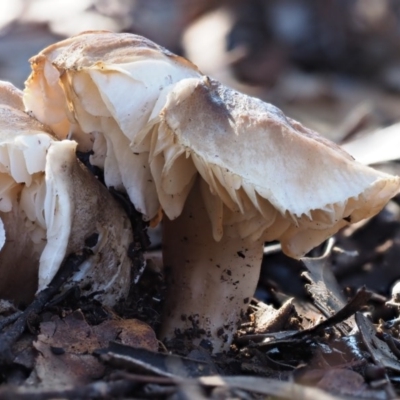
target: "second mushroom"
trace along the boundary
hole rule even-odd
[[[11,300],[17,305],[28,305],[36,293],[46,289],[58,271],[65,257],[72,253],[77,253],[89,247],[91,254],[88,258],[64,285],[64,289],[74,286],[80,286],[82,295],[92,296],[110,307],[127,296],[130,287],[131,261],[128,256],[128,249],[133,240],[130,223],[122,208],[105,188],[76,158],[76,142],[68,140],[60,141],[52,135],[51,130],[23,111],[22,93],[10,84],[0,81],[0,298]]]

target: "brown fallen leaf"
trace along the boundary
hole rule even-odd
[[[38,354],[34,371],[36,378],[36,384],[49,388],[56,388],[80,385],[89,383],[94,379],[98,379],[102,377],[104,373],[104,367],[95,357],[91,355],[92,351],[100,346],[99,341],[93,330],[88,324],[80,311],[76,311],[63,319],[55,317],[50,321],[41,323],[40,328],[41,332],[34,344]]]
[[[86,321],[82,312],[78,310],[63,319],[56,317],[49,321],[40,324],[40,333],[34,344],[35,349],[39,352],[34,370],[38,380],[46,387],[52,388],[88,384],[91,380],[102,378],[105,369],[92,354],[97,349],[107,346],[110,341],[119,341],[123,344],[134,347],[140,347],[155,353],[158,349],[158,342],[154,331],[145,323],[135,319],[125,320],[107,320],[96,326],[90,326]]]
[[[93,330],[100,344],[100,347],[107,347],[110,341],[120,341],[122,344],[134,347],[139,347],[156,352],[158,349],[158,341],[154,332],[148,324],[136,319],[116,320],[114,319],[105,321],[98,325],[93,327]]]

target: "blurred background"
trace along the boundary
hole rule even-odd
[[[0,79],[8,80],[21,88],[30,71],[28,59],[50,43],[86,30],[97,29],[132,32],[143,35],[177,53],[187,56],[204,72],[235,88],[273,103],[292,117],[336,141],[340,142],[357,133],[374,130],[391,125],[400,119],[399,95],[400,85],[400,0],[257,0],[0,0]]]

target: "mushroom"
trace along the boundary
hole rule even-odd
[[[45,289],[57,272],[64,258],[69,254],[90,246],[92,254],[65,286],[65,290],[73,284],[79,284],[84,295],[94,294],[107,305],[112,305],[129,293],[131,264],[127,253],[128,247],[133,240],[129,220],[123,211],[106,189],[76,158],[76,142],[68,140],[60,141],[55,138],[49,129],[23,111],[22,92],[5,82],[0,82],[0,272],[0,297],[9,299],[19,304],[27,304],[33,299],[35,292]]]
[[[177,329],[184,330],[194,326],[213,342],[214,351],[227,350],[242,314],[246,309],[257,284],[265,241],[279,240],[285,253],[292,257],[300,257],[345,226],[376,214],[399,189],[400,179],[374,170],[358,163],[339,147],[286,116],[274,106],[232,90],[201,74],[189,64],[176,59],[152,43],[134,35],[90,32],[51,46],[32,59],[33,71],[25,90],[25,106],[46,123],[53,108],[60,115],[55,123],[64,122],[79,141],[84,133],[94,136],[93,159],[104,168],[106,175],[118,176],[134,205],[142,211],[147,219],[157,220],[160,206],[165,216],[163,226],[163,250],[164,264],[169,270],[169,282],[161,333],[162,338],[172,338]],[[165,80],[164,69],[151,68],[151,74],[134,64],[146,60],[142,68],[148,68],[166,57],[174,69],[175,78],[160,86]],[[135,176],[128,183],[138,182],[138,190],[133,190],[122,176]],[[125,56],[115,57],[114,49]],[[146,51],[135,43],[148,46]]]
[[[227,88],[217,82],[205,77],[183,80],[175,85],[156,105],[149,123],[132,144],[133,152],[150,146],[150,163],[162,207],[167,217],[164,222],[163,249],[164,263],[170,270],[170,274],[162,335],[171,338],[177,328],[184,330],[195,324],[206,331],[206,335],[213,338],[214,350],[227,349],[238,322],[256,288],[263,251],[263,242],[279,239],[284,253],[295,258],[299,258],[347,225],[375,215],[400,188],[400,179],[377,171],[358,163],[338,146],[287,117],[276,107]],[[192,188],[182,209],[182,200],[176,199],[185,184]]]

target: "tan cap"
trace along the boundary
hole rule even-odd
[[[149,151],[150,166],[153,173],[162,207],[171,220],[180,214],[186,195],[197,171],[210,189],[201,191],[213,226],[214,239],[219,240],[224,232],[246,238],[281,241],[283,250],[292,257],[300,257],[344,226],[376,214],[399,189],[400,179],[359,164],[341,148],[287,117],[276,107],[227,88],[205,77],[182,80],[173,87],[161,104],[157,104],[153,118],[133,143],[132,150],[144,149]]]

